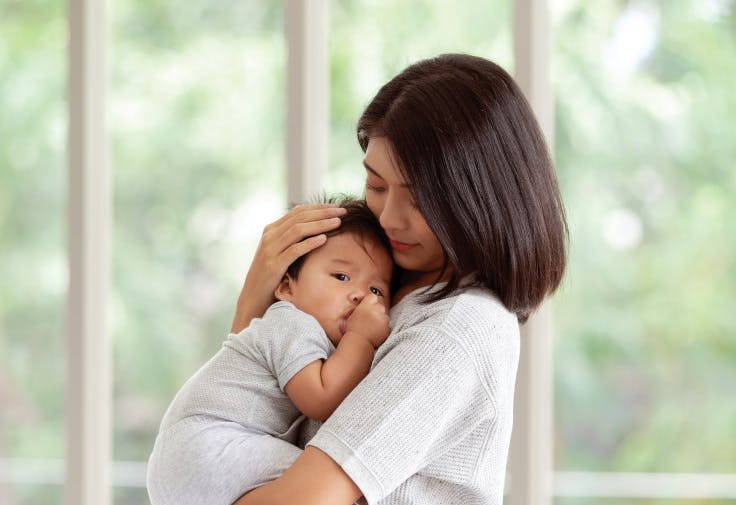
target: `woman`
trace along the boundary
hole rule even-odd
[[[351,504],[362,496],[370,504],[501,504],[512,421],[512,408],[519,349],[519,325],[559,285],[565,268],[567,228],[555,173],[541,131],[519,88],[503,69],[484,59],[466,55],[444,55],[411,65],[380,89],[358,122],[358,141],[365,152],[366,200],[391,240],[394,259],[401,270],[391,312],[392,334],[376,354],[371,372],[316,433],[303,452],[280,478],[241,497],[235,504]],[[325,242],[323,233],[338,226],[340,210],[325,206],[301,206],[267,227],[241,293],[232,330],[239,331],[271,303],[273,292],[291,261]]]

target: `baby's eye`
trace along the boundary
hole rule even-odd
[[[370,291],[377,296],[382,297],[384,296],[382,291],[378,288],[374,287],[370,287]]]
[[[349,280],[349,278],[346,274],[340,273],[335,273],[331,275],[338,280],[344,282]]]

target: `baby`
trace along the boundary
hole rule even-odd
[[[338,203],[347,210],[338,229],[329,233],[326,243],[293,263],[274,293],[278,301],[241,333],[230,335],[219,352],[188,380],[177,394],[164,416],[148,466],[158,469],[146,482],[152,505],[231,503],[244,493],[277,478],[302,452],[295,445],[302,414],[317,420],[325,420],[369,371],[375,350],[389,335],[388,313],[393,265],[389,242],[376,218],[362,201],[346,199]],[[207,496],[182,496],[177,482],[201,478],[214,472],[199,471],[198,466],[216,461],[222,470],[218,482],[203,483],[196,488],[208,490]],[[177,474],[164,470],[176,461]]]

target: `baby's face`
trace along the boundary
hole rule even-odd
[[[279,298],[290,301],[298,308],[316,318],[332,342],[336,345],[344,334],[347,320],[355,308],[365,296],[371,293],[376,294],[387,310],[390,306],[390,285],[393,266],[392,258],[384,248],[369,240],[364,240],[358,235],[349,232],[329,237],[325,244],[310,253],[306,258],[296,280],[289,279],[289,296]]]

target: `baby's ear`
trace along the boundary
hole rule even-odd
[[[281,301],[292,301],[293,295],[292,285],[293,279],[287,274],[285,274],[274,293],[276,298]]]

